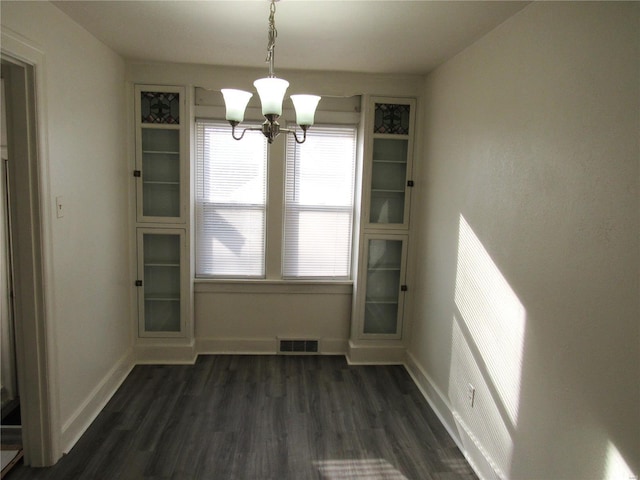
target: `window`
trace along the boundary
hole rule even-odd
[[[232,139],[230,126],[226,123],[198,120],[196,126],[196,276],[233,277],[264,277],[266,213],[267,143],[261,132],[249,131],[241,142]]]
[[[283,272],[283,277],[348,279],[350,275],[356,155],[356,128],[352,126],[315,126],[307,132],[307,142],[298,145],[290,135],[287,144],[286,162]]]
[[[196,196],[195,200],[196,240],[196,276],[203,278],[244,278],[349,280],[351,273],[352,232],[354,219],[354,192],[356,169],[356,126],[315,125],[307,133],[307,141],[297,145],[290,135],[275,142],[268,149],[266,140],[260,131],[247,131],[241,142],[232,139],[230,126],[226,122],[198,119],[196,123]]]

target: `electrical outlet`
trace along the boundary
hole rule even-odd
[[[475,399],[475,388],[470,382],[467,386],[467,396],[470,408],[471,407],[472,409],[474,407]]]

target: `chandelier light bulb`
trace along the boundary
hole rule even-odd
[[[262,106],[262,114],[266,116],[269,115],[282,115],[282,105],[285,93],[289,85],[289,82],[283,79],[269,77],[267,78],[262,78],[255,81],[254,84],[259,94]]]
[[[314,124],[314,118],[315,112],[321,96],[302,94],[292,95],[291,96],[296,112],[296,123],[301,126],[310,126]]]
[[[246,91],[234,89],[222,89],[221,91],[223,95],[226,107],[226,120],[241,123],[244,119],[244,114],[248,103],[253,94]]]

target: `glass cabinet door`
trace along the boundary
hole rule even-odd
[[[366,240],[366,282],[364,298],[363,323],[362,332],[366,335],[384,335],[389,338],[398,338],[401,333],[401,321],[403,308],[404,290],[405,253],[406,237],[402,236],[378,238],[370,236]]]
[[[157,91],[158,87],[149,87],[137,86],[136,90],[137,100],[136,106],[138,131],[137,136],[137,158],[135,175],[139,177],[137,198],[138,202],[137,212],[138,222],[159,222],[170,223],[183,222],[184,210],[182,185],[185,179],[183,147],[181,119],[183,117],[181,93],[179,88],[174,91]]]
[[[407,180],[407,154],[408,140],[402,139],[374,138],[373,143],[373,151],[370,208],[369,222],[373,224],[404,224],[405,198],[405,192]]]
[[[140,336],[175,336],[183,331],[183,317],[182,313],[184,268],[182,243],[184,237],[183,230],[165,230],[139,229],[138,233],[139,263],[139,273],[138,284],[141,288],[139,292],[139,307],[140,313],[139,328]]]
[[[411,137],[412,131],[411,121],[413,112],[410,104],[389,103],[373,102],[373,133],[371,143],[371,155],[369,194],[369,207],[368,224],[385,227],[406,227],[408,220],[408,214],[409,196],[407,191],[411,171],[410,166]]]
[[[180,143],[178,130],[156,129],[142,129],[142,179],[143,191],[142,216],[147,217],[180,217]]]

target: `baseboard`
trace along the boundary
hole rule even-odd
[[[347,362],[352,365],[385,365],[404,364],[406,356],[406,348],[401,345],[365,344],[349,341],[347,355],[346,353]]]
[[[203,338],[197,339],[196,344],[197,353],[202,355],[211,354],[233,354],[256,355],[272,355],[277,354],[278,348],[278,338],[215,338]],[[347,339],[333,339],[321,338],[319,341],[319,354],[326,355],[342,355],[346,354],[347,348]]]
[[[170,365],[175,364],[194,364],[196,360],[197,356],[196,346],[194,342],[186,344],[178,343],[168,343],[138,344],[134,347],[136,364]]]
[[[235,354],[258,355],[276,354],[277,350],[277,338],[224,338],[214,337],[216,338],[200,338],[196,340],[196,347],[198,354]]]
[[[130,349],[114,366],[103,378],[80,406],[66,422],[62,426],[60,439],[63,453],[68,453],[106,405],[129,374],[135,365],[133,351]]]
[[[478,440],[458,414],[452,409],[447,398],[440,390],[410,352],[407,352],[405,367],[426,400],[469,463],[480,480],[496,480],[505,478],[496,472],[495,466]]]
[[[320,340],[320,353],[324,355],[346,355],[348,350],[348,339],[338,339],[324,338]]]

